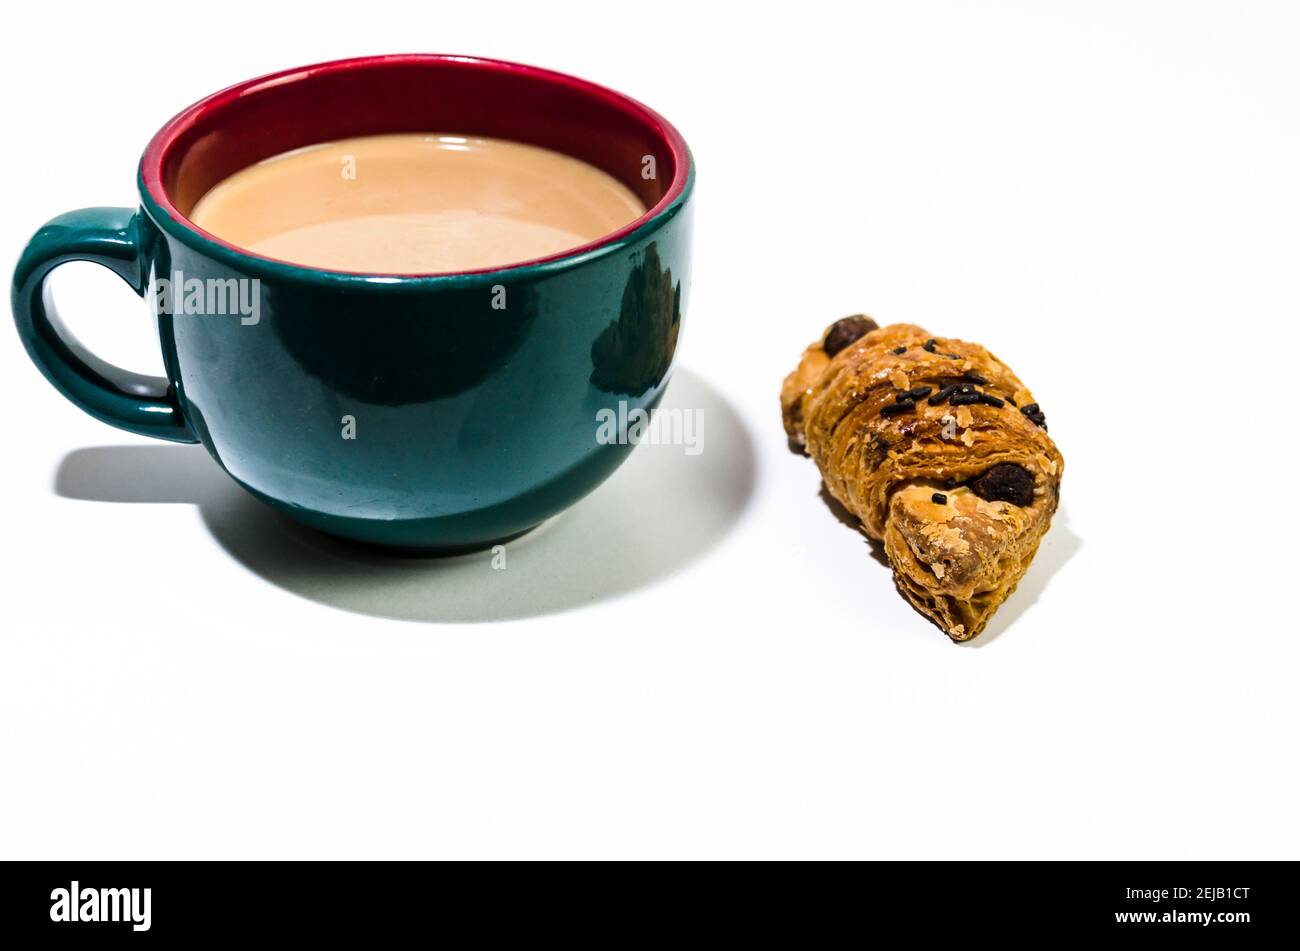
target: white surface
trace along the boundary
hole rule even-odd
[[[367,561],[281,531],[195,451],[134,438],[85,418],[40,378],[10,331],[1,352],[6,431],[3,619],[0,640],[0,856],[45,858],[563,856],[1300,857],[1296,747],[1300,646],[1292,604],[1296,518],[1291,499],[1300,240],[1297,11],[1284,4],[836,4],[725,11],[722,4],[385,4],[356,5],[79,4],[76,13],[14,4],[0,42],[6,144],[0,246],[10,267],[29,234],[47,218],[76,206],[134,203],[133,171],[146,138],[172,113],[213,89],[276,68],[368,52],[422,50],[496,55],[574,72],[638,96],[680,125],[699,161],[695,282],[672,400],[705,410],[704,453],[647,447],[583,506],[510,549],[504,573],[482,555],[445,565]],[[986,343],[1037,391],[1067,462],[1062,511],[1025,583],[975,647],[955,647],[898,598],[887,571],[819,499],[815,466],[785,450],[776,393],[802,348],[830,320],[857,310]],[[146,371],[160,364],[142,305],[112,276],[85,265],[62,273],[57,290],[72,325],[103,354]]]

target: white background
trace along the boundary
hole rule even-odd
[[[133,174],[143,143],[171,114],[216,88],[271,70],[349,55],[405,51],[478,53],[559,68],[631,93],[677,123],[698,159],[695,282],[670,402],[704,411],[705,452],[645,447],[589,500],[508,550],[505,572],[481,554],[446,562],[384,561],[288,532],[223,477],[201,451],[130,437],[83,416],[38,376],[11,331],[3,342],[3,614],[0,618],[0,855],[7,857],[1300,857],[1294,457],[1300,243],[1300,20],[1284,3],[621,4],[367,3],[10,5],[0,45],[4,139],[0,248],[9,267],[42,221],[77,206],[135,204]],[[864,541],[822,503],[815,466],[786,450],[776,394],[803,347],[831,320],[858,310],[986,343],[1036,389],[1067,462],[1062,511],[1021,588],[974,646],[955,646],[905,605]],[[99,352],[140,370],[161,366],[143,305],[113,276],[86,264],[62,270],[56,288],[68,319]]]

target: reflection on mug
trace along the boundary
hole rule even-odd
[[[625,286],[619,316],[601,333],[592,346],[593,371],[590,382],[604,391],[637,396],[660,384],[672,362],[679,334],[681,310],[681,283],[674,283],[671,269],[662,266],[655,241],[647,247],[643,263],[636,265]]]

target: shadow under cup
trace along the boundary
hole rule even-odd
[[[689,287],[691,159],[682,137],[655,112],[617,93],[575,78],[520,65],[460,57],[416,55],[348,60],[271,75],[215,94],[176,116],[150,142],[140,165],[141,212],[95,208],[56,219],[34,238],[15,278],[15,312],[30,353],[54,384],[91,414],[123,428],[178,441],[200,441],[231,476],[255,495],[303,523],[344,538],[407,549],[452,550],[486,545],[527,530],[587,494],[613,471],[632,449],[625,438],[609,438],[601,419],[655,407],[668,383]],[[311,268],[260,257],[198,229],[184,216],[213,185],[252,163],[302,146],[357,136],[403,132],[483,135],[543,146],[587,161],[630,187],[649,210],[622,230],[572,251],[504,268],[442,275],[365,275]],[[88,374],[65,366],[80,353],[44,331],[39,289],[48,269],[75,258],[106,263],[157,304],[157,281],[171,282],[170,306],[156,308],[167,379],[145,383],[95,363],[96,381],[127,395],[129,405],[86,389]],[[101,243],[109,232],[131,247],[111,261]],[[198,301],[252,304],[238,308],[188,307]],[[95,234],[48,236],[55,226]]]

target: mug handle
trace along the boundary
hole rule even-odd
[[[146,278],[140,243],[138,213],[132,209],[101,207],[70,212],[50,220],[29,241],[14,272],[11,300],[16,326],[28,354],[47,379],[68,399],[95,418],[129,432],[181,443],[199,442],[185,417],[172,387],[166,379],[126,371],[108,363],[86,350],[64,327],[52,305],[45,279],[59,265],[75,261],[88,261],[104,266],[119,276],[139,295],[144,297]]]

